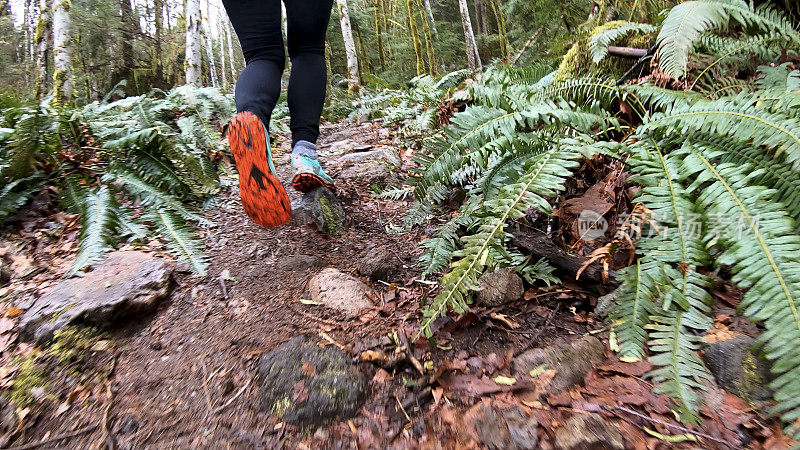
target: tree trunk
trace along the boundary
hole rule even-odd
[[[227,76],[225,56],[225,47],[223,39],[223,33],[224,31],[221,17],[218,17],[217,24],[217,28],[219,31],[219,50],[220,64],[221,86],[222,90],[227,90],[228,85]]]
[[[49,90],[50,83],[48,75],[49,71],[50,51],[50,43],[52,39],[52,16],[49,0],[39,0],[39,14],[35,34],[35,44],[37,49],[36,62],[36,97],[40,99],[44,97]]]
[[[476,25],[477,29],[477,34],[488,34],[486,17],[486,6],[483,0],[474,0],[475,18]]]
[[[414,0],[420,13],[420,19],[421,19],[423,35],[425,39],[426,51],[428,58],[429,73],[433,76],[436,72],[436,60],[433,42],[433,36],[431,32],[431,26],[423,5],[420,0]]]
[[[162,47],[163,39],[164,0],[154,0],[154,17],[155,39],[154,47],[155,69],[154,86],[160,88],[164,87],[165,82],[163,60],[163,51]]]
[[[416,71],[417,75],[421,75],[425,73],[425,66],[422,54],[422,48],[416,23],[413,5],[413,0],[407,0],[407,5],[409,25],[409,33],[412,40],[416,59]]]
[[[382,0],[375,0],[374,5],[375,9],[374,13],[376,38],[377,42],[380,65],[382,71],[385,70],[385,59],[383,42],[382,29],[383,21],[380,12],[381,12]]]
[[[200,31],[201,23],[200,0],[187,0],[185,13],[186,19],[186,33],[185,38],[186,54],[185,59],[186,83],[191,85],[198,86],[202,86],[202,78],[201,71],[202,65],[201,46],[201,38]]]
[[[348,75],[348,87],[349,91],[356,91],[360,88],[358,61],[356,47],[353,37],[348,8],[347,5],[347,0],[336,0],[338,8],[347,61]]]
[[[69,0],[56,0],[53,9],[53,32],[54,66],[53,103],[57,106],[62,106],[72,102],[73,88],[71,65],[70,20],[69,12],[70,4]]]
[[[469,13],[469,11],[466,0],[458,0],[462,23],[465,36],[467,58],[470,69],[476,70],[482,67],[482,65],[478,53]]]
[[[489,0],[494,15],[495,15],[498,31],[501,53],[503,57],[507,59],[510,51],[507,36],[506,26],[502,4],[496,0]]]
[[[438,37],[438,32],[436,27],[434,18],[430,2],[430,0],[423,0],[423,2],[430,28],[434,36],[434,37]]]
[[[138,27],[138,21],[134,14],[132,0],[120,0],[121,20],[123,26],[123,31],[121,35],[121,61],[122,65],[119,69],[119,78],[128,81],[125,90],[129,96],[133,91],[134,85],[133,68],[134,64],[133,45],[134,35]]]
[[[235,84],[236,76],[237,76],[236,61],[233,43],[233,37],[232,39],[233,32],[227,18],[225,18],[225,23],[228,53],[230,64],[231,78],[231,82]]]
[[[210,19],[208,14],[210,11],[210,5],[209,0],[206,0],[206,14],[203,18],[203,24],[201,32],[205,37],[206,45],[206,54],[209,64],[211,84],[215,88],[219,87],[216,65],[213,49],[213,43],[211,37],[211,30]]]

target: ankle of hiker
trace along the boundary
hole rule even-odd
[[[293,155],[299,155],[303,154],[313,159],[317,159],[317,148],[315,144],[311,142],[303,140],[299,140],[294,144],[292,152]]]

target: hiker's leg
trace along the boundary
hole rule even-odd
[[[325,62],[325,38],[333,0],[285,0],[288,25],[287,35],[288,51],[292,64],[287,98],[291,116],[290,125],[293,147],[300,140],[315,144],[319,134],[319,123],[324,103],[327,80],[327,72]]]
[[[249,111],[255,114],[268,127],[271,114],[279,98],[281,77],[285,66],[285,54],[281,24],[281,13],[280,0],[222,0],[232,24],[241,43],[247,67],[239,75],[235,89],[235,95],[237,112]]]

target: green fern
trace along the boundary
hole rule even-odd
[[[118,218],[119,208],[113,196],[108,188],[104,186],[96,190],[90,191],[80,200],[82,207],[83,214],[80,246],[75,261],[65,274],[67,278],[75,275],[81,270],[100,260],[105,253],[112,250],[116,240],[116,233],[119,222]]]
[[[5,184],[0,192],[0,219],[3,219],[13,214],[26,204],[33,195],[40,190],[46,178],[43,174],[38,173],[29,177],[17,179]]]
[[[186,225],[182,218],[176,214],[156,209],[152,214],[148,214],[145,219],[154,222],[160,235],[167,241],[167,245],[176,256],[182,261],[187,263],[195,274],[202,277],[206,276],[209,263],[208,258],[201,250],[202,244],[194,234],[194,229]]]
[[[589,42],[589,50],[594,63],[600,63],[608,54],[608,49],[610,45],[619,39],[629,34],[634,33],[646,34],[653,33],[659,29],[654,26],[649,24],[626,22],[620,22],[618,26],[613,28],[603,30],[593,35]]]

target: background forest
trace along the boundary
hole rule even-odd
[[[417,276],[428,289],[415,302],[417,339],[435,343],[443,321],[469,318],[484,277],[509,269],[530,288],[577,281],[579,288],[612,296],[606,313],[608,345],[623,363],[649,363],[645,376],[656,394],[665,394],[686,441],[694,442],[702,425],[707,385],[713,378],[703,351],[720,323],[719,305],[728,304],[759,332],[754,351],[770,363],[769,404],[758,411],[781,423],[786,436],[800,437],[800,24],[800,4],[792,0],[564,0],[336,0],[325,44],[330,79],[324,119],[354,128],[368,122],[390,130],[407,150],[405,182],[365,188],[372,200],[404,202],[403,216],[385,226],[385,235],[420,236]],[[80,216],[80,243],[69,265],[53,272],[65,277],[80,276],[120,245],[153,245],[168,251],[198,277],[206,277],[211,263],[199,235],[213,225],[206,215],[235,180],[223,130],[234,111],[232,91],[244,57],[220,1],[213,0],[0,0],[0,216],[7,232],[23,227],[22,213],[48,190],[48,207]],[[288,108],[280,101],[271,126],[276,135],[285,134]]]

